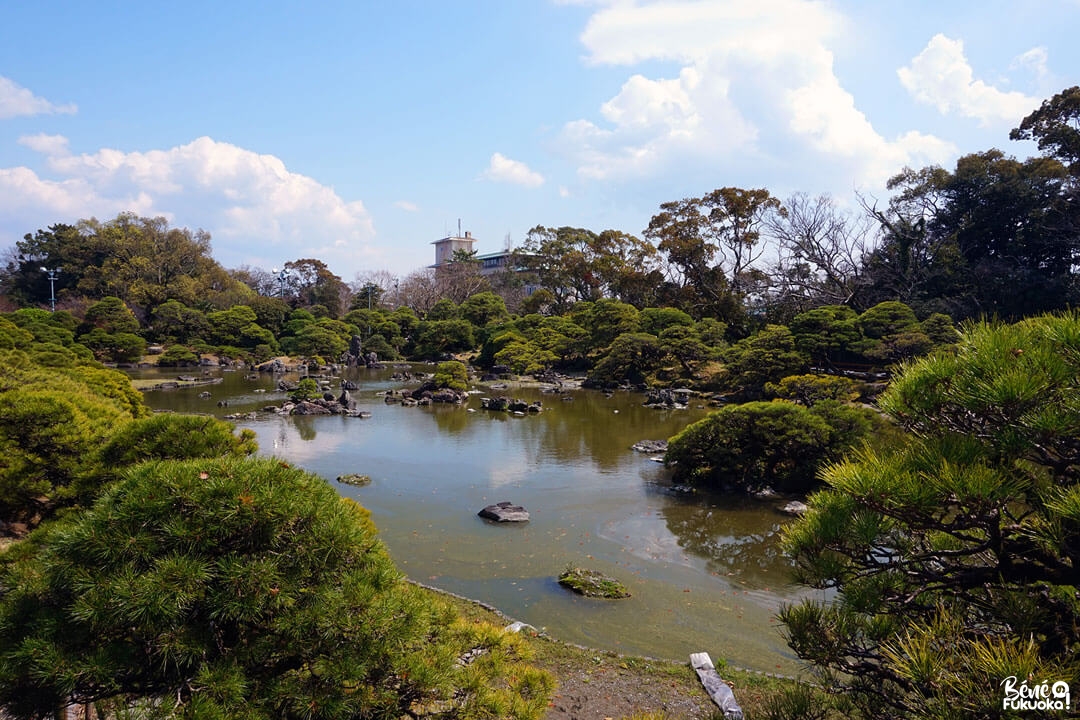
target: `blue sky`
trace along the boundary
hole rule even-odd
[[[0,0],[0,249],[41,227],[93,216],[105,220],[123,211],[166,216],[172,224],[210,231],[215,257],[227,267],[271,267],[303,257],[319,257],[348,282],[370,270],[403,276],[433,261],[432,241],[460,227],[473,233],[481,253],[520,243],[534,225],[612,228],[640,235],[661,203],[729,186],[767,188],[775,195],[830,193],[841,203],[854,205],[856,192],[884,198],[884,181],[905,166],[952,165],[960,155],[996,147],[1022,158],[1035,148],[1007,140],[1009,130],[1046,98],[1080,82],[1080,0],[828,0],[611,0],[521,0],[442,2],[69,2]]]

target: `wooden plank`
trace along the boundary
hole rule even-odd
[[[744,720],[743,711],[738,704],[730,687],[725,683],[716,670],[708,653],[691,653],[690,658],[691,665],[696,672],[706,691],[722,712],[726,720]]]

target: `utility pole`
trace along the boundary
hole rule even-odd
[[[41,271],[47,274],[47,277],[50,283],[50,304],[51,312],[55,313],[55,282],[61,269],[60,267],[53,269],[48,269],[44,267],[40,267]]]

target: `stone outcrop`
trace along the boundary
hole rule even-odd
[[[647,407],[672,409],[673,408],[684,408],[688,406],[689,401],[692,391],[684,389],[665,389],[653,389],[648,392],[644,404]]]
[[[661,454],[666,452],[668,448],[668,440],[643,440],[633,445],[632,449],[638,452],[650,454]]]
[[[259,372],[269,372],[275,374],[284,374],[287,370],[285,363],[281,358],[275,358],[258,365],[254,368]]]
[[[478,516],[490,520],[501,523],[506,522],[527,522],[530,518],[529,514],[523,506],[515,505],[508,501],[504,501],[491,505],[487,506],[478,512]]]
[[[500,396],[501,397],[486,397],[481,399],[481,408],[493,411],[506,411],[514,413],[538,413],[542,411],[543,407],[541,401],[536,401],[532,403],[518,399],[512,399]]]
[[[778,507],[779,511],[784,514],[796,517],[800,517],[806,514],[809,508],[804,502],[798,501],[791,501],[782,506]]]

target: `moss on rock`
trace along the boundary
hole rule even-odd
[[[568,566],[558,577],[559,584],[587,597],[597,597],[615,599],[631,597],[626,587],[617,580],[594,570]]]

